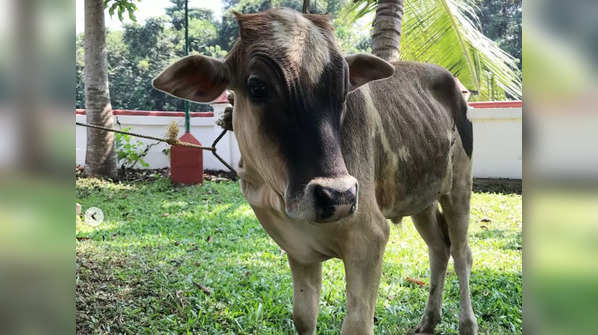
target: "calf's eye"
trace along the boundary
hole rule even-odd
[[[251,99],[257,102],[264,101],[268,96],[268,89],[267,85],[264,81],[253,75],[251,75],[247,80],[247,87],[249,95]]]

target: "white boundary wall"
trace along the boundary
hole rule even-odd
[[[522,179],[522,106],[514,107],[492,107],[492,103],[488,103],[488,107],[477,108],[469,107],[468,116],[473,124],[474,141],[473,146],[473,176],[480,178],[499,178]]]
[[[179,126],[179,137],[184,134],[184,116],[114,115],[121,128],[129,128],[133,132],[162,138],[167,137],[166,133],[168,126],[172,121],[176,121]],[[214,109],[213,116],[207,116],[191,117],[191,133],[203,146],[210,146],[223,129],[214,124],[228,104],[217,103],[211,105]],[[222,158],[235,168],[238,164],[240,157],[236,140],[232,132],[227,132],[217,145],[217,152]],[[151,169],[169,167],[170,163],[169,157],[162,151],[170,146],[162,141],[161,143],[152,147],[144,159]],[[81,165],[85,164],[86,138],[86,127],[76,126],[76,164]],[[217,170],[228,170],[211,152],[203,150],[204,169]],[[130,142],[134,143],[138,140],[146,144],[155,143],[154,141],[136,137],[132,137]],[[86,122],[86,115],[76,114],[76,122]],[[142,168],[139,164],[136,168]],[[145,148],[144,144],[141,148]]]
[[[493,103],[473,103],[467,115],[473,123],[474,135],[473,170],[474,177],[489,178],[501,178],[522,179],[522,110],[521,103]],[[170,122],[175,121],[179,124],[180,129],[179,136],[184,133],[184,117],[138,115],[115,115],[121,128],[130,127],[131,131],[159,137],[165,137],[167,128]],[[191,117],[191,132],[204,146],[209,146],[222,130],[214,123],[227,105],[223,103],[212,104],[214,108],[213,116]],[[230,131],[218,142],[217,149],[220,156],[236,169],[240,158],[236,139]],[[164,142],[151,148],[145,160],[153,168],[163,168],[169,166],[169,158],[161,151],[169,146]],[[76,164],[84,165],[85,160],[86,136],[86,128],[76,126]],[[219,170],[228,170],[209,151],[203,151],[204,169]],[[80,122],[86,122],[86,115],[76,114],[76,120]],[[132,137],[132,141],[140,140],[146,144],[154,141]]]

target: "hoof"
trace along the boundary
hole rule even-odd
[[[437,324],[440,322],[441,316],[432,314],[424,314],[420,322],[417,327],[412,330],[409,334],[412,335],[433,335]]]
[[[474,317],[474,319],[464,320],[460,321],[459,326],[459,334],[462,335],[478,335],[478,328],[477,321]]]
[[[407,334],[410,335],[434,335],[434,332],[432,331],[428,331],[421,329],[418,325],[418,327],[412,330]]]

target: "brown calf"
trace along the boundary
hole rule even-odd
[[[217,98],[226,87],[236,92],[233,126],[242,156],[239,172],[242,191],[266,231],[287,252],[294,283],[293,317],[298,333],[315,334],[321,283],[321,262],[332,257],[342,258],[346,269],[347,314],[342,326],[342,334],[372,334],[375,305],[384,249],[389,235],[388,219],[398,221],[404,216],[412,216],[415,226],[429,247],[431,274],[429,299],[421,321],[414,331],[418,333],[432,333],[440,320],[443,285],[449,256],[453,255],[461,293],[460,334],[477,334],[477,325],[471,304],[469,281],[472,259],[467,240],[471,186],[472,128],[466,117],[466,105],[451,74],[433,65],[401,62],[390,64],[374,56],[362,54],[342,57],[334,40],[332,29],[326,16],[300,14],[290,10],[278,9],[256,14],[237,15],[240,31],[240,38],[224,61],[201,56],[189,56],[172,65],[154,80],[154,87],[177,97],[204,102]]]

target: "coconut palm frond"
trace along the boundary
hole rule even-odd
[[[505,94],[516,99],[521,98],[522,85],[520,72],[518,69],[516,59],[498,47],[496,43],[485,36],[479,29],[480,25],[476,10],[475,0],[405,0],[402,26],[401,59],[432,63],[437,64],[448,69],[468,88],[479,92],[478,99],[489,99],[504,98]],[[356,11],[352,14],[356,18],[364,16],[363,11],[375,12],[375,0],[358,0],[346,8],[349,12],[351,7]],[[351,20],[352,16],[347,14],[346,18]]]
[[[344,21],[349,23],[353,23],[359,19],[370,13],[375,12],[377,4],[377,0],[353,0],[348,3],[341,11],[340,16]]]

